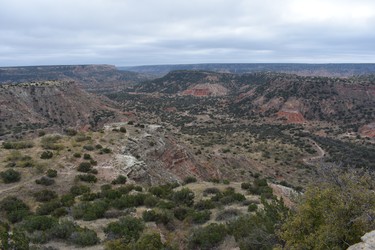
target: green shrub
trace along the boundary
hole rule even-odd
[[[129,242],[138,240],[144,228],[144,223],[139,219],[135,218],[131,216],[125,216],[127,217],[120,218],[118,222],[113,222],[108,224],[108,225],[104,230],[104,231],[107,235],[107,239],[112,239],[123,238],[124,242],[130,243]]]
[[[41,202],[47,202],[52,200],[53,199],[57,198],[58,196],[56,192],[51,190],[44,190],[34,193],[34,198],[35,196],[36,201]]]
[[[47,177],[52,178],[58,177],[57,176],[57,170],[52,169],[48,169],[46,173]]]
[[[106,198],[111,200],[120,198],[122,195],[122,194],[119,190],[115,189],[117,190],[111,189],[106,189],[108,190],[103,190],[100,195],[101,197]]]
[[[112,206],[118,209],[130,208],[131,207],[136,207],[144,205],[144,201],[147,196],[144,194],[137,194],[133,195],[123,195],[121,198],[111,201],[111,206]]]
[[[44,231],[33,231],[35,232],[29,233],[28,237],[29,237],[31,243],[38,244],[44,244],[51,240],[51,237],[49,233]]]
[[[30,240],[29,239],[26,235],[23,230],[19,228],[15,228],[11,229],[8,224],[4,223],[0,223],[0,248],[8,250],[12,249],[29,249],[29,244]]]
[[[215,204],[210,200],[202,200],[198,201],[194,206],[194,209],[201,211],[202,210],[212,209],[215,208]]]
[[[248,212],[254,212],[258,209],[257,204],[252,203],[252,205],[251,203],[248,207]]]
[[[65,135],[71,136],[75,136],[77,133],[78,132],[74,129],[72,128],[68,128],[63,131],[67,134]]]
[[[134,247],[135,250],[158,250],[165,249],[163,244],[159,233],[151,233],[147,234],[143,234],[138,240],[135,244]]]
[[[142,217],[145,222],[156,221],[157,219],[157,214],[155,210],[146,210],[142,213]]]
[[[267,183],[266,179],[255,179],[253,185],[249,188],[247,189],[251,192],[250,193],[257,195],[263,195],[267,197],[265,198],[271,198],[273,193],[272,188],[269,187]]]
[[[52,200],[54,201],[47,202],[41,205],[37,208],[36,213],[38,215],[48,215],[50,214],[57,209],[61,207],[61,202],[57,200]]]
[[[92,201],[99,198],[99,194],[95,193],[84,193],[80,198],[81,201]]]
[[[89,193],[90,191],[90,187],[83,185],[75,185],[70,188],[70,193],[75,196],[81,195],[85,193]]]
[[[108,148],[103,148],[103,150],[102,148],[100,152],[106,154],[108,154],[112,152],[112,150]]]
[[[250,189],[251,185],[250,183],[246,182],[242,183],[241,184],[241,189],[248,190]]]
[[[55,182],[56,181],[52,179],[44,176],[39,179],[35,180],[35,183],[40,185],[49,186],[54,184]]]
[[[230,181],[225,179],[221,182],[223,182],[223,184],[228,185],[230,184]]]
[[[81,142],[91,140],[91,137],[89,136],[85,136],[84,134],[80,134],[76,136],[75,141],[77,142]]]
[[[187,184],[197,182],[197,181],[196,177],[192,176],[189,176],[184,179],[184,184]]]
[[[226,221],[231,220],[241,215],[241,213],[238,209],[234,209],[233,208],[225,210],[224,210],[218,213],[218,214],[216,218],[217,221]]]
[[[113,186],[114,185],[121,184],[125,184],[127,180],[127,178],[123,175],[118,175],[116,179],[112,181]]]
[[[176,204],[171,201],[169,201],[159,200],[159,201],[156,206],[161,209],[171,209],[175,208]]]
[[[86,221],[97,220],[95,219],[103,218],[105,213],[109,206],[108,205],[105,201],[99,200],[98,201],[90,202],[83,202],[78,204],[73,207],[72,212],[72,216],[76,219],[82,219]]]
[[[220,180],[216,178],[212,178],[211,180],[210,178],[210,182],[218,184],[219,182],[220,184]]]
[[[35,145],[31,142],[27,141],[12,141],[14,142],[9,141],[5,141],[4,143],[3,141],[3,147],[6,149],[22,149],[31,148]]]
[[[227,234],[226,228],[224,225],[216,224],[211,224],[207,226],[202,228],[193,229],[191,234],[188,239],[188,245],[189,249],[198,249],[207,250],[212,249],[217,246],[223,241]]]
[[[42,159],[51,159],[53,157],[53,153],[50,151],[43,151],[40,157]]]
[[[24,219],[27,215],[29,215],[30,211],[29,207],[21,200],[16,197],[12,196],[9,196],[5,198],[0,202],[0,209],[6,213],[6,217],[11,223],[15,223],[20,221]]]
[[[41,143],[42,148],[52,150],[59,150],[63,148],[63,146],[57,143],[62,137],[58,135],[52,135],[43,137],[42,136]]]
[[[81,157],[81,153],[79,153],[77,152],[72,155],[76,158],[80,158]]]
[[[31,216],[25,219],[23,227],[29,232],[33,232],[37,230],[40,231],[45,231],[50,229],[57,224],[57,220],[55,218],[41,215],[42,216]]]
[[[82,247],[95,245],[100,242],[95,231],[85,228],[80,230],[79,230],[72,233],[69,238],[69,241],[74,244]]]
[[[83,156],[83,159],[88,160],[92,159],[90,154],[85,153]]]
[[[65,240],[69,238],[72,234],[73,232],[77,230],[77,227],[75,223],[71,221],[67,220],[63,220],[58,224],[54,225],[51,229],[51,236],[57,239],[61,239]]]
[[[205,211],[197,211],[193,212],[190,216],[193,222],[193,223],[198,224],[202,224],[210,220],[211,212],[207,210],[203,210]]]
[[[63,207],[59,207],[55,209],[51,214],[53,216],[57,218],[68,215],[68,211],[67,208]]]
[[[173,210],[174,217],[175,216],[178,220],[183,221],[186,217],[187,219],[187,217],[191,211],[192,210],[184,207],[178,207]]]
[[[96,169],[92,169],[88,172],[95,175],[98,174],[98,170]]]
[[[148,191],[157,197],[162,198],[171,198],[171,197],[173,193],[173,188],[175,188],[175,185],[171,183],[169,183],[167,184],[158,186],[154,186],[150,187]]]
[[[174,192],[172,198],[175,203],[176,201],[176,204],[183,204],[188,206],[192,206],[194,202],[194,196],[195,198],[194,192],[187,188],[184,188],[179,191]]]
[[[7,183],[12,183],[20,181],[21,177],[21,173],[12,169],[8,169],[0,173],[0,176],[2,179],[4,183],[9,184]]]
[[[149,207],[154,207],[158,204],[159,200],[159,199],[152,195],[149,195],[145,198],[144,203],[145,206],[151,208]]]
[[[258,211],[254,214],[250,214],[241,216],[227,224],[230,234],[234,236],[241,249],[271,249],[281,242],[276,233],[280,230],[281,225],[288,214],[288,209],[284,205],[282,201],[274,199],[270,201],[268,201],[262,198],[263,209]]]
[[[205,196],[214,194],[218,194],[222,192],[217,188],[215,187],[209,187],[211,188],[207,188],[203,191],[203,195]]]
[[[75,201],[74,195],[72,194],[66,194],[61,196],[60,200],[63,206],[69,207],[73,205]]]
[[[133,190],[134,190],[134,186],[135,188],[134,184],[129,184],[122,186],[116,189],[122,194],[127,194]]]
[[[94,146],[90,145],[84,145],[83,148],[84,149],[88,151],[93,151],[95,149]]]
[[[126,133],[127,131],[125,127],[120,127],[119,131],[123,133]]]
[[[84,162],[80,163],[77,169],[77,171],[86,173],[92,170],[92,166],[90,162]]]
[[[365,233],[374,229],[375,222],[369,218],[375,218],[375,198],[373,190],[373,179],[369,178],[370,174],[363,172],[360,177],[355,171],[342,174],[341,170],[329,169],[326,174],[329,179],[311,186],[307,188],[302,199],[297,208],[296,212],[289,217],[281,228],[281,236],[286,243],[286,247],[296,249],[344,249],[353,244],[360,241],[361,236]]]
[[[77,175],[76,177],[78,180],[90,183],[96,183],[97,181],[97,179],[95,175],[89,174],[85,174],[81,175]]]

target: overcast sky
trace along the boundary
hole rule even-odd
[[[375,63],[375,0],[0,0],[0,66],[75,64],[114,64],[118,66],[160,64],[207,63],[304,62],[309,63],[360,62]]]

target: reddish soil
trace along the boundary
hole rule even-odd
[[[164,109],[166,110],[164,111],[169,112],[177,112],[177,108],[175,107],[168,107]]]
[[[200,97],[210,96],[212,94],[211,91],[207,88],[198,88],[194,89],[190,89],[186,90],[181,94],[186,95],[191,95],[195,96]]]
[[[298,123],[298,124],[306,122],[306,121],[301,113],[297,111],[280,111],[276,113],[279,118],[286,118],[286,123]]]
[[[359,131],[361,135],[366,137],[375,138],[375,122],[370,124],[369,124],[362,127]]]

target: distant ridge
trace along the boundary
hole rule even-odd
[[[120,71],[113,65],[108,65],[105,64],[101,65],[62,65],[40,66],[8,67],[0,67],[0,84],[9,84],[34,81],[49,81],[53,80],[62,81],[73,81],[84,88],[86,91],[95,92],[99,92],[104,91],[109,92],[124,88],[135,83],[143,79],[139,74],[134,72]]]
[[[119,69],[131,71],[146,74],[151,74],[157,76],[161,76],[176,70],[204,70],[227,73],[233,73],[240,74],[258,72],[265,72],[269,71],[273,72],[297,74],[303,76],[316,76],[339,77],[348,77],[358,75],[362,75],[375,74],[375,64],[313,64],[282,63],[216,63],[212,64],[189,64],[167,65],[151,65],[128,67],[119,67]]]
[[[113,102],[104,97],[100,97],[86,92],[80,88],[72,81],[45,81],[43,82],[34,82],[14,84],[9,85],[7,84],[0,85],[0,138],[7,135],[16,134],[25,131],[48,128],[52,130],[58,130],[68,127],[73,127],[78,129],[93,128],[101,127],[105,122],[112,121],[117,121],[123,117],[121,113]]]

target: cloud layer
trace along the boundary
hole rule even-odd
[[[371,0],[193,0],[186,1],[164,0],[27,0],[0,0],[0,66],[33,65],[103,63],[119,65],[167,64],[190,63],[303,62],[312,63],[349,62],[374,62],[375,50],[375,1]]]

